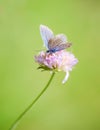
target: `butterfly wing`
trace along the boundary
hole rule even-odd
[[[54,35],[51,29],[50,30],[47,26],[41,25],[40,26],[40,33],[43,41],[46,48],[49,49],[48,44],[49,40],[53,38],[54,36]]]
[[[59,34],[55,36],[57,40],[58,39],[61,39],[63,43],[64,42],[67,42],[67,38],[66,35],[63,34]]]
[[[49,40],[49,42],[48,46],[49,50],[59,51],[67,48],[71,46],[71,43],[68,43],[67,40],[66,36],[64,34],[60,34],[58,35],[57,35],[53,38]]]
[[[61,44],[55,47],[53,50],[58,51],[63,50],[70,47],[72,44],[67,42],[68,43]]]

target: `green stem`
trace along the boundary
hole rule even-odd
[[[10,130],[15,130],[15,129],[17,126],[19,122],[22,118],[32,107],[35,103],[45,91],[47,89],[51,82],[55,74],[54,72],[53,72],[50,79],[44,88],[40,93],[33,101],[20,115],[19,116],[11,126],[9,129]]]

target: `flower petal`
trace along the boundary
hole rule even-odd
[[[68,72],[67,70],[66,75],[63,81],[62,82],[63,85],[68,79],[69,75],[69,70]]]

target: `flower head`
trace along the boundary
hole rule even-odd
[[[77,64],[78,61],[72,53],[66,51],[64,50],[72,45],[72,44],[67,41],[67,37],[63,34],[59,34],[55,36],[54,37],[53,31],[46,26],[44,25],[40,25],[40,33],[45,46],[47,49],[47,51],[45,52],[43,51],[38,54],[40,55],[35,56],[35,61],[41,65],[37,68],[40,69],[54,71],[62,71],[66,72],[66,75],[63,81],[61,82],[64,83],[67,81],[67,80],[69,76],[69,71],[71,71],[74,65]]]
[[[39,69],[47,70],[58,71],[62,71],[66,72],[66,74],[65,79],[61,82],[64,83],[67,81],[69,75],[69,71],[71,71],[73,67],[78,61],[72,53],[68,52],[64,51],[66,50],[60,50],[62,51],[58,51],[54,53],[48,53],[43,51],[38,54],[40,55],[35,56],[35,60],[38,64],[39,62],[40,67],[39,65]]]

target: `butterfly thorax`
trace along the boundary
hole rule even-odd
[[[45,51],[48,53],[56,53],[54,52],[58,51],[60,50],[53,49]]]

